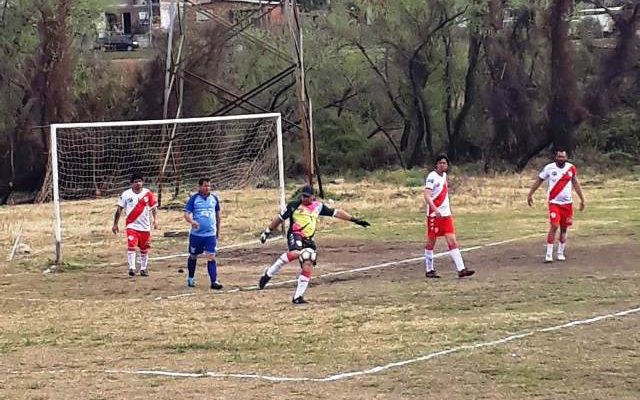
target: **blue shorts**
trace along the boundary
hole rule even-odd
[[[212,254],[216,254],[217,242],[217,238],[214,236],[203,236],[189,235],[189,246],[188,251],[190,255],[198,255],[203,253]]]

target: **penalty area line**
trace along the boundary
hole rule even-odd
[[[352,274],[399,265],[425,260],[423,256],[411,258],[391,261],[373,265],[344,270],[317,275],[314,280],[348,274]],[[541,234],[532,234],[515,238],[464,248],[459,251],[464,252],[468,252],[488,247],[497,246],[538,236]],[[191,297],[196,295],[195,291],[176,295],[162,296],[157,297],[153,300],[168,300],[186,297]],[[219,293],[233,293],[243,291],[254,291],[259,289],[257,285],[242,287],[220,291]],[[286,285],[296,283],[298,279],[291,279],[267,284],[267,287],[277,287]],[[441,258],[450,253],[446,251],[435,254],[433,258]]]
[[[177,378],[207,378],[257,380],[273,382],[331,382],[344,380],[352,378],[377,374],[392,369],[427,361],[438,357],[461,352],[471,352],[478,349],[494,347],[525,338],[557,331],[578,326],[587,325],[615,318],[619,318],[639,313],[640,307],[620,311],[580,320],[576,320],[544,328],[530,330],[525,332],[504,337],[496,340],[463,345],[425,354],[412,358],[376,366],[365,369],[338,373],[319,378],[278,376],[249,373],[229,373],[207,372],[199,373],[158,370],[154,369],[144,370],[130,370],[114,369],[104,370],[105,374],[122,374],[156,376],[163,376]]]

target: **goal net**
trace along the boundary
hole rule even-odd
[[[198,178],[210,177],[213,190],[232,193],[234,190],[259,187],[272,188],[271,201],[284,205],[284,171],[281,120],[280,113],[247,115],[169,120],[58,124],[51,125],[53,194],[55,217],[56,262],[60,262],[63,237],[66,246],[75,244],[67,242],[75,239],[88,241],[109,238],[103,237],[104,229],[110,230],[116,198],[129,187],[131,174],[136,172],[144,175],[145,185],[157,194],[163,206],[174,204],[177,209],[190,193],[196,191]],[[90,237],[86,237],[77,223],[96,225],[87,229]],[[93,220],[86,215],[95,212],[108,220]],[[109,214],[104,214],[97,208],[105,208]]]

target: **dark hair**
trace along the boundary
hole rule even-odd
[[[447,164],[451,164],[449,159],[445,154],[441,154],[437,156],[436,157],[434,160],[434,167],[437,166],[438,162],[442,160],[443,159],[447,161]]]
[[[130,183],[132,183],[137,180],[143,180],[143,177],[141,173],[137,172],[134,173],[133,172],[130,178]]]
[[[567,152],[567,150],[565,148],[561,147],[557,147],[553,149],[553,155],[556,156],[558,152]]]
[[[205,182],[209,182],[210,184],[211,180],[210,178],[206,178],[202,177],[204,178],[200,178],[198,182],[199,186],[202,186]]]

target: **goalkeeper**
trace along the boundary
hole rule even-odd
[[[371,226],[367,221],[353,217],[345,211],[338,209],[333,210],[314,198],[314,187],[307,185],[302,188],[300,199],[290,202],[282,212],[277,217],[273,219],[268,228],[263,231],[259,240],[264,244],[271,233],[285,220],[290,219],[289,229],[287,234],[288,252],[283,253],[265,272],[259,282],[259,289],[264,289],[271,278],[286,264],[296,259],[300,262],[301,270],[293,297],[292,304],[303,304],[308,303],[303,297],[312,275],[312,269],[317,260],[316,245],[313,240],[316,230],[317,221],[320,216],[331,216],[366,227]]]

